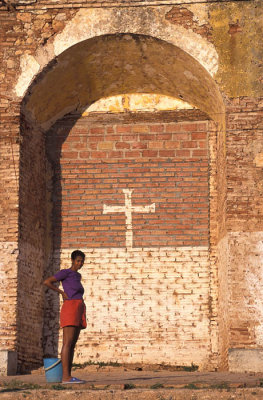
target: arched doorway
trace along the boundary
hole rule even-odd
[[[21,333],[19,352],[28,363],[35,359],[37,364],[41,357],[40,351],[42,336],[42,326],[44,306],[43,297],[34,283],[40,283],[43,273],[54,256],[53,251],[61,254],[60,242],[54,249],[52,241],[52,203],[50,197],[50,174],[46,151],[46,138],[54,133],[51,126],[66,114],[75,112],[76,116],[73,125],[86,107],[103,97],[125,93],[158,93],[182,99],[194,105],[212,119],[220,131],[224,125],[224,104],[216,84],[208,72],[193,58],[179,48],[161,40],[149,36],[129,34],[117,34],[93,38],[77,44],[66,50],[55,59],[42,71],[29,88],[22,105],[22,128],[23,142],[21,146],[20,183],[20,233],[19,302],[21,308],[25,307],[29,308],[36,321],[36,340],[28,351],[26,341]],[[203,255],[205,269],[205,282],[207,286],[204,292],[198,295],[204,298],[200,304],[204,318],[202,318],[203,338],[195,338],[202,349],[194,362],[206,365],[211,354],[211,349],[209,320],[213,301],[210,290],[211,276],[208,263],[209,259],[209,245],[208,242]],[[188,267],[187,258],[193,261],[191,252],[175,253],[168,249],[166,254],[169,270],[162,270],[152,284],[153,290],[158,292],[158,284],[164,289],[160,281],[172,274],[171,281],[166,287],[170,289],[178,273],[173,265],[176,260]],[[126,295],[134,297],[139,294],[132,284],[133,277],[142,269],[141,264],[147,261],[143,250],[136,263],[136,258],[132,252],[137,267],[132,273],[126,271],[125,281],[119,282],[120,286],[117,290],[130,279],[130,288],[135,291]],[[132,345],[140,349],[138,356],[150,363],[149,352],[158,355],[159,346],[146,351],[140,335],[136,337],[139,342]],[[125,352],[127,336],[120,337],[118,333],[114,340],[124,341],[121,347],[121,352],[107,354],[108,360],[118,354],[122,354],[124,360],[131,353]],[[202,275],[201,270],[180,285],[181,296],[187,295],[189,289],[185,286]],[[166,345],[162,327],[163,322],[159,315],[158,340],[156,335],[150,342],[161,342],[161,347]],[[153,257],[161,262],[161,243],[157,252],[148,246],[147,257]],[[20,331],[25,331],[30,327],[31,321],[21,321],[18,314],[18,323]],[[121,254],[120,263],[128,262],[130,255],[118,249],[113,258]],[[119,320],[124,313],[120,309],[123,305],[113,304]],[[112,331],[100,339],[104,346],[110,339]],[[193,273],[193,268],[200,265],[200,260],[195,260],[187,274]],[[56,312],[49,308],[49,321],[53,319]],[[27,285],[29,294],[25,300],[22,291]],[[104,253],[110,269],[112,261]],[[67,247],[61,258],[70,253]],[[146,307],[153,309],[155,300]],[[196,302],[195,292],[190,303]],[[156,325],[157,320],[153,317],[152,326]],[[194,328],[197,332],[201,326],[197,324]],[[187,302],[182,308],[192,307]],[[109,269],[106,274],[112,273],[114,282],[114,273]],[[135,330],[140,331],[143,321]],[[180,360],[187,354],[183,350]],[[187,334],[191,337],[192,331],[188,329]],[[172,362],[167,354],[166,362]],[[93,342],[94,348],[98,348],[98,344]],[[107,301],[101,305],[107,308]],[[182,341],[186,332],[182,331]],[[55,329],[51,322],[50,329]],[[28,282],[28,274],[32,278]],[[148,332],[152,328],[149,323]],[[109,289],[104,290],[105,296]],[[166,356],[161,352],[161,358]],[[31,301],[37,297],[38,301]],[[134,316],[137,309],[133,309]],[[176,345],[172,350],[176,352]],[[72,162],[68,160],[69,167]],[[185,323],[190,324],[191,319]],[[134,187],[133,182],[129,187]],[[186,359],[187,364],[191,359]],[[140,279],[146,279],[147,275]],[[115,297],[112,301],[119,299]]]

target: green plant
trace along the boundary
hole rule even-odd
[[[60,384],[55,384],[50,387],[54,390],[62,390],[69,389],[69,387],[66,387]]]
[[[190,383],[184,386],[185,389],[192,389],[190,390],[195,389],[199,389],[198,386],[197,387],[195,383]]]
[[[228,383],[227,382],[224,382],[216,384],[210,386],[210,388],[215,389],[223,389],[230,390],[230,387]]]
[[[105,366],[109,366],[118,367],[122,365],[116,361],[117,362],[96,362],[89,360],[89,361],[82,363],[73,363],[72,367],[74,368],[72,369],[82,369],[86,367],[87,366],[92,365],[96,365],[100,368]]]
[[[136,388],[137,387],[133,384],[126,383],[125,385],[124,383],[124,390],[128,390]]]
[[[0,390],[0,393],[6,392],[21,391],[28,390],[37,389],[41,388],[41,386],[36,384],[29,383],[25,383],[21,381],[17,380],[14,379],[9,382],[4,382],[3,385],[3,389]]]
[[[196,365],[192,363],[191,366],[183,366],[181,367],[183,371],[191,372],[196,371],[197,371],[199,367]]]
[[[155,384],[151,386],[150,385],[150,389],[157,389],[162,388],[165,386],[161,383],[157,383]]]

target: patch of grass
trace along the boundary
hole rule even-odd
[[[221,382],[223,383],[213,384],[215,385],[210,385],[210,388],[213,389],[221,389],[230,390],[230,387],[228,383],[226,382]]]
[[[91,390],[98,391],[102,390],[106,390],[111,387],[109,386],[111,385],[106,385],[103,387],[98,387],[93,384],[89,385],[88,389]]]
[[[55,390],[59,390],[57,391],[62,390],[68,389],[70,388],[65,386],[67,385],[57,384],[55,384],[51,386],[51,389]]]
[[[180,371],[193,372],[198,370],[199,366],[194,364],[195,363],[191,363],[191,365],[172,365],[163,363],[156,366],[158,366],[157,370],[161,369],[162,370],[176,371]]]
[[[27,383],[17,380],[14,379],[9,382],[4,382],[3,385],[3,389],[0,390],[0,393],[7,392],[11,392],[28,390],[39,389],[41,388],[41,386],[37,384]]]
[[[182,366],[178,368],[180,368],[184,371],[191,372],[197,371],[199,367],[193,363],[192,362],[191,366]]]
[[[121,364],[117,362],[96,362],[89,360],[91,361],[89,361],[82,363],[73,363],[72,367],[74,368],[72,369],[82,369],[88,366],[93,365],[97,365],[99,368],[107,366],[119,367],[123,364]]]
[[[198,386],[197,387],[195,383],[190,383],[184,386],[185,389],[195,390],[200,388]]]
[[[150,385],[150,389],[157,389],[164,388],[164,385],[161,383],[157,383],[155,384],[151,386]]]
[[[124,390],[130,390],[135,388],[137,387],[133,384],[126,383],[125,385],[124,383]]]

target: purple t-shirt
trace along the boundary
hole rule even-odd
[[[69,299],[83,299],[84,289],[80,281],[81,281],[81,274],[77,272],[70,269],[62,269],[54,275],[57,281],[61,281],[62,283],[63,289],[64,291],[67,295]]]

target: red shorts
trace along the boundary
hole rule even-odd
[[[60,327],[62,328],[66,326],[76,326],[81,328],[79,329],[84,329],[87,327],[86,316],[86,307],[84,301],[81,299],[75,299],[71,300],[65,300],[63,303],[60,314]]]

